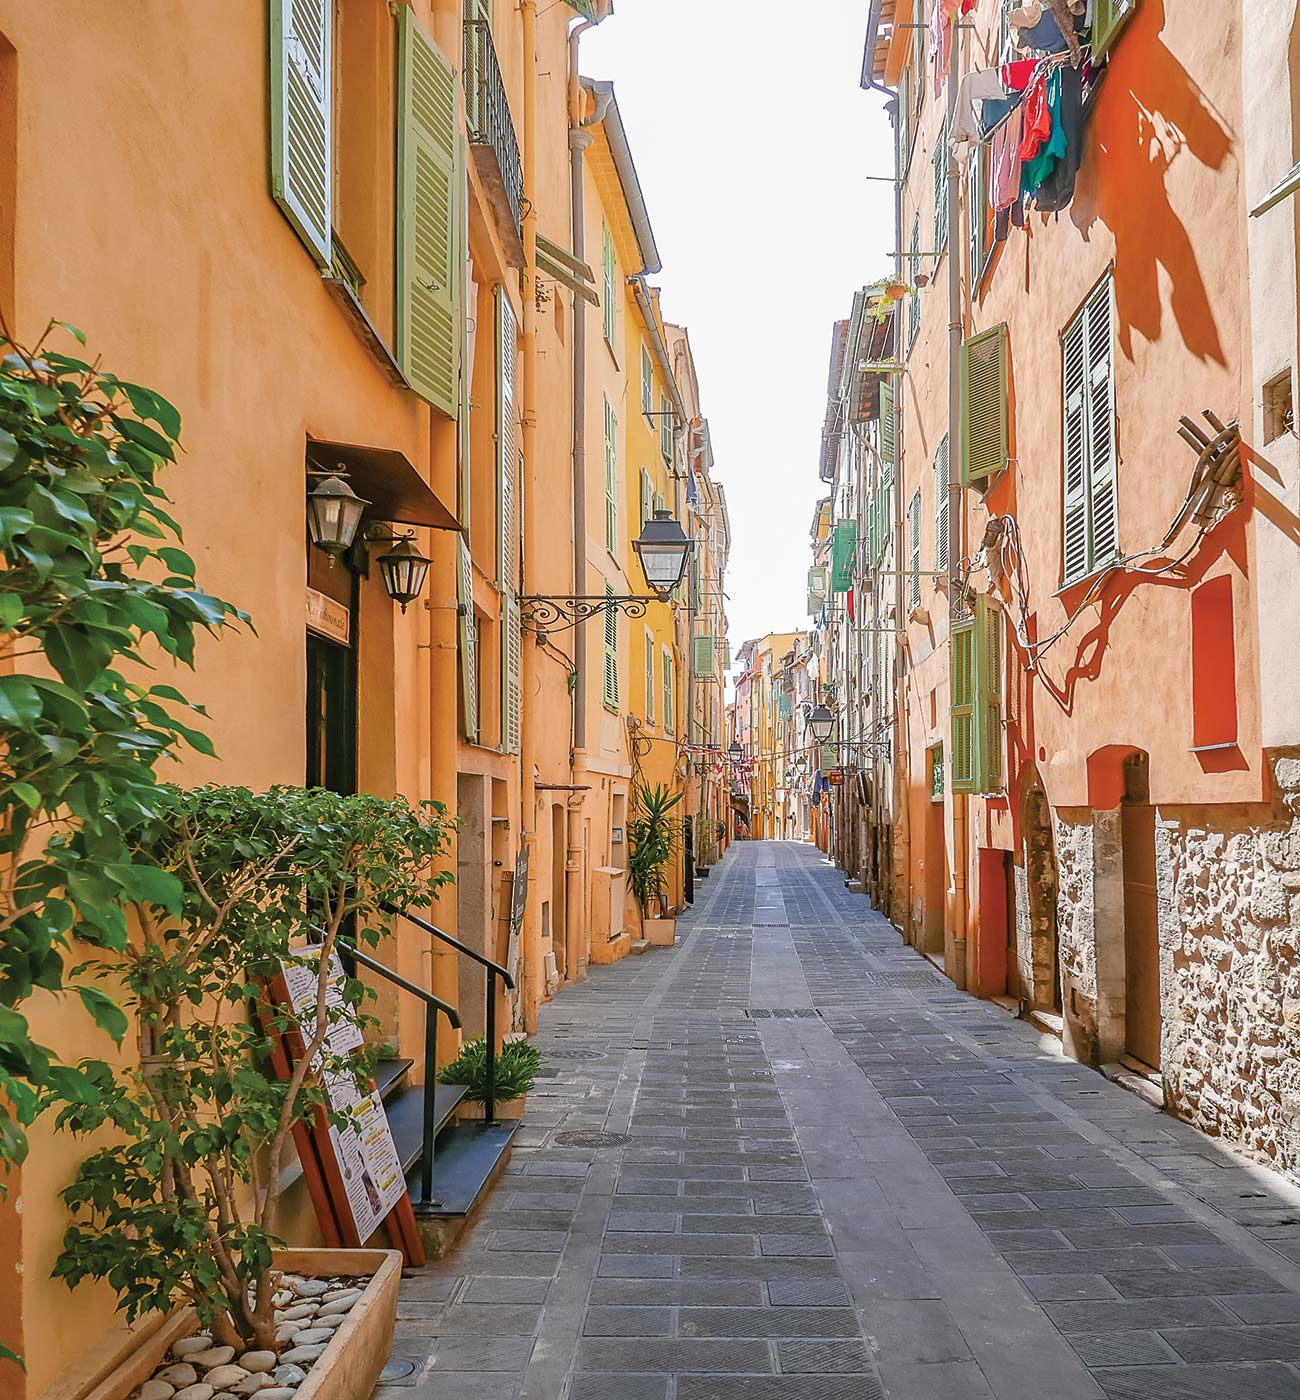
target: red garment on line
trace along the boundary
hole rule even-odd
[[[1019,92],[1024,90],[1029,84],[1039,63],[1038,59],[1026,59],[1003,65],[1001,69],[1001,81],[1008,92]]]
[[[847,593],[846,598],[847,613],[850,622],[855,622],[855,617],[854,588],[850,587]]]
[[[1021,161],[1028,162],[1035,157],[1052,133],[1052,117],[1047,94],[1046,70],[1044,70],[1029,86],[1023,105],[1023,133],[1019,150]]]

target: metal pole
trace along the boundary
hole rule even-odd
[[[436,1121],[437,1053],[437,1009],[426,1005],[425,1048],[425,1070],[423,1104],[423,1133],[421,1159],[421,1204],[427,1207],[440,1204],[433,1200],[434,1142]]]
[[[485,1123],[494,1123],[495,1097],[496,1027],[496,997],[495,974],[488,968],[486,975],[486,1045],[487,1049],[486,1062],[487,1079],[484,1108]]]

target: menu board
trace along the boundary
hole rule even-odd
[[[326,1175],[341,1185],[342,1201],[335,1201],[336,1208],[345,1207],[357,1242],[365,1242],[406,1195],[406,1181],[379,1093],[359,1088],[355,1075],[325,1072],[322,1065],[325,1055],[319,1051],[311,1065],[335,1113],[349,1115],[345,1127],[329,1126],[324,1137],[333,1160],[334,1172],[326,1161]],[[347,1008],[344,996],[344,971],[337,955],[331,952],[326,994],[327,1006],[345,1010],[332,1021],[325,1037],[330,1057],[345,1058],[363,1046],[361,1030]],[[281,963],[286,996],[300,1027],[303,1048],[313,1035],[319,970],[308,961],[294,960]]]

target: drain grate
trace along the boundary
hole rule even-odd
[[[748,1008],[745,1014],[751,1019],[764,1019],[768,1018],[779,1019],[811,1019],[820,1017],[821,1012],[814,1008]]]
[[[603,1130],[570,1130],[556,1133],[552,1139],[553,1145],[560,1147],[601,1148],[624,1146],[631,1141],[630,1136]]]
[[[406,1359],[395,1359],[390,1361],[382,1368],[379,1378],[379,1384],[390,1384],[407,1380],[415,1376],[417,1369],[417,1362]]]
[[[562,1060],[592,1060],[606,1058],[606,1052],[594,1049],[576,1048],[556,1048],[544,1050],[543,1053],[546,1058]]]
[[[904,972],[873,972],[865,974],[865,979],[870,985],[886,988],[928,988],[944,985],[935,973],[906,971]]]

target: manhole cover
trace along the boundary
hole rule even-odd
[[[595,1049],[577,1048],[557,1048],[543,1051],[545,1058],[564,1060],[592,1060],[606,1057],[606,1053]]]
[[[415,1374],[417,1367],[416,1362],[409,1360],[391,1360],[382,1368],[379,1378],[380,1383],[389,1383],[409,1378]]]
[[[555,1134],[552,1140],[555,1146],[566,1147],[606,1148],[627,1145],[631,1140],[630,1136],[602,1130],[570,1130]]]

